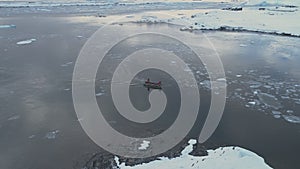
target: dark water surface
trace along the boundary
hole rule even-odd
[[[0,159],[0,168],[12,169],[27,168],[81,168],[88,159],[95,153],[104,151],[93,143],[83,131],[78,121],[72,104],[71,83],[74,64],[81,48],[87,39],[98,28],[89,18],[63,17],[12,17],[0,19],[0,24],[15,24],[17,28],[0,29]],[[300,125],[296,118],[300,116],[300,61],[300,39],[287,37],[256,34],[213,32],[205,33],[214,45],[224,65],[228,86],[227,100],[224,114],[220,124],[213,136],[204,145],[208,148],[213,148],[229,145],[236,145],[253,151],[264,158],[271,167],[278,168],[300,168],[299,158],[300,146]],[[178,87],[172,78],[166,73],[156,70],[152,70],[139,73],[136,78],[131,81],[130,96],[135,107],[140,110],[146,110],[149,106],[147,99],[149,92],[141,85],[145,77],[151,77],[154,81],[163,80],[164,84],[169,84],[163,89],[172,104],[167,106],[165,114],[156,121],[148,125],[128,124],[114,109],[106,94],[109,89],[109,77],[111,73],[110,68],[121,60],[124,55],[119,58],[108,58],[108,64],[104,75],[97,76],[95,93],[105,93],[98,97],[98,101],[108,101],[103,109],[109,110],[105,116],[113,127],[123,133],[132,134],[139,133],[143,136],[160,133],[171,125],[175,118],[179,100]],[[186,59],[194,73],[197,72],[196,78],[200,89],[201,97],[201,106],[200,113],[196,124],[188,136],[197,137],[202,127],[205,113],[209,106],[210,87],[207,75],[201,63],[194,60],[190,54]],[[180,53],[181,49],[165,42],[161,39],[149,38],[147,42],[172,49]],[[167,29],[168,25],[125,25],[124,29],[140,26],[149,26],[159,29]],[[125,50],[132,41],[128,40],[115,49],[116,53]],[[16,42],[32,38],[38,39],[29,45],[17,45]],[[198,45],[208,50],[208,45],[202,39]],[[137,42],[146,42],[141,38],[135,38]],[[195,36],[203,37],[200,32],[195,32]],[[280,116],[275,116],[274,111],[280,112]]]

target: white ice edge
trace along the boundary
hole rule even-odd
[[[121,169],[180,169],[194,169],[198,168],[213,169],[219,168],[226,169],[242,169],[240,168],[247,169],[270,169],[271,167],[267,165],[264,161],[264,159],[253,152],[247,150],[240,147],[231,147],[233,146],[225,147],[221,147],[215,150],[208,150],[208,155],[199,157],[190,155],[189,154],[193,149],[193,144],[196,144],[196,140],[191,139],[188,146],[181,152],[181,156],[176,158],[170,159],[166,157],[160,157],[160,159],[147,163],[140,164],[135,166],[126,166],[124,162],[120,164],[118,157],[115,157],[115,162],[116,160],[117,166]]]

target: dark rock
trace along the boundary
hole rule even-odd
[[[207,152],[205,147],[203,145],[196,143],[198,144],[193,145],[193,151],[189,153],[190,155],[197,156],[207,156],[208,154],[208,152]]]
[[[293,5],[284,5],[281,7],[292,8],[297,8],[297,6]]]
[[[243,8],[241,7],[228,7],[226,8],[222,8],[222,10],[236,11],[242,11]]]
[[[133,166],[144,163],[148,163],[155,160],[159,160],[159,157],[166,157],[170,159],[175,158],[180,156],[182,151],[188,144],[188,139],[185,139],[182,141],[176,146],[170,150],[166,152],[152,157],[146,158],[131,158],[119,157],[119,162],[121,163],[125,163],[126,166]],[[112,154],[107,152],[102,152],[104,153],[98,153],[92,156],[85,164],[82,168],[87,169],[116,169],[117,165],[114,159],[115,155]],[[208,155],[208,153],[203,145],[199,144],[195,144],[194,146],[193,144],[193,151],[188,154],[195,156],[204,156]]]
[[[109,153],[106,152],[102,153],[98,153],[92,156],[85,164],[82,168],[89,169],[113,169],[113,166],[115,169],[116,164],[114,160],[114,155],[113,155]]]

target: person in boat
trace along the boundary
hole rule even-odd
[[[144,86],[148,88],[149,91],[150,87],[152,89],[161,89],[161,81],[157,82],[158,83],[153,82],[152,83],[148,77],[147,81],[145,81]]]

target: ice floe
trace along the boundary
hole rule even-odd
[[[248,169],[270,169],[271,167],[267,165],[264,161],[265,160],[253,152],[239,147],[222,147],[215,150],[208,150],[208,156],[193,156],[189,154],[193,149],[193,145],[196,144],[196,140],[189,140],[189,145],[181,152],[181,156],[174,158],[170,159],[166,157],[161,157],[157,160],[147,163],[145,163],[133,166],[128,166],[124,163],[120,164],[118,156],[114,158],[117,165],[120,169],[194,169],[198,168],[213,169],[219,168],[226,169],[241,169],[239,168]]]
[[[280,118],[282,113],[279,111],[274,111],[273,109],[272,113],[275,119],[276,117],[277,119]]]
[[[6,120],[9,120],[7,121],[16,120],[20,118],[20,115],[13,115],[15,116],[12,116]]]
[[[36,136],[35,135],[31,135],[27,138],[32,139]]]
[[[285,120],[291,123],[295,123],[299,124],[300,122],[300,117],[293,115],[282,115]]]
[[[0,25],[0,29],[9,28],[16,28],[16,25],[11,24],[9,25]]]
[[[260,101],[267,106],[273,108],[277,110],[278,109],[282,107],[281,103],[278,100],[275,96],[267,93],[258,93],[257,95]]]
[[[15,44],[19,45],[25,45],[30,44],[35,41],[37,40],[35,39],[30,39],[26,40],[20,41]]]
[[[104,95],[104,92],[100,92],[98,93],[95,94],[96,97]]]
[[[72,64],[74,62],[68,62],[66,63],[65,63],[61,65],[62,67],[66,67]]]
[[[46,132],[45,138],[50,139],[55,139],[60,131],[58,130],[53,130],[55,131],[51,131],[47,133]]]
[[[140,145],[141,146],[137,148],[140,150],[145,150],[149,147],[150,143],[150,141],[144,140],[143,141]]]

